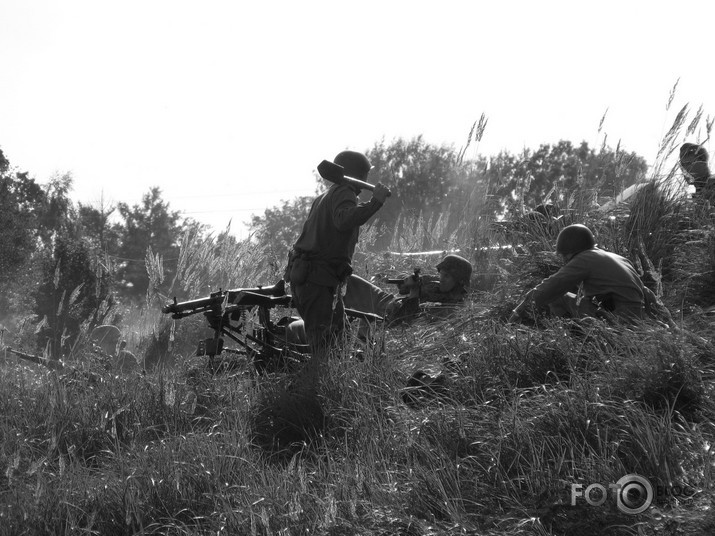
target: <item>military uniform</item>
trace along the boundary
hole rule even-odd
[[[403,285],[398,286],[399,295],[397,296],[383,290],[373,284],[358,276],[352,275],[348,280],[344,302],[346,307],[360,311],[375,314],[384,317],[388,322],[413,315],[419,312],[419,303],[432,302],[447,304],[455,304],[463,302],[467,293],[466,286],[458,285],[446,292],[440,291],[440,284],[438,276],[422,276],[417,296],[411,297],[401,297],[410,293],[408,288]]]
[[[619,255],[594,247],[575,254],[557,273],[546,279],[531,291],[529,299],[524,301],[517,312],[523,311],[532,299],[536,307],[544,308],[549,307],[552,313],[559,316],[580,317],[611,313],[622,318],[642,318],[645,304],[644,287],[637,272],[629,260]],[[578,292],[572,292],[578,287]]]
[[[295,305],[304,322],[313,354],[327,348],[344,327],[344,306],[339,288],[352,272],[351,261],[358,238],[360,225],[365,224],[383,205],[374,198],[366,203],[358,204],[356,192],[346,185],[333,185],[329,190],[321,195],[314,201],[300,236],[294,246],[287,275],[290,281]]]
[[[463,302],[467,294],[468,283],[471,272],[471,266],[466,259],[458,258],[458,269],[455,274],[459,280],[455,287],[444,293],[440,288],[439,276],[422,276],[417,297],[406,297],[410,290],[404,285],[398,285],[399,295],[395,295],[354,274],[347,278],[345,294],[343,298],[343,306],[358,311],[374,314],[383,317],[389,323],[406,320],[413,317],[420,312],[420,303],[429,302],[437,302],[443,304],[457,304]],[[289,324],[287,331],[288,341],[295,344],[308,344],[305,321],[299,320]],[[369,331],[363,324],[360,333],[364,336]],[[454,268],[448,264],[448,269]]]

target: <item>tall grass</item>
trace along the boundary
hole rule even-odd
[[[71,373],[49,372],[4,355],[0,367],[0,534],[260,534],[264,535],[507,534],[628,534],[707,533],[715,524],[711,508],[714,454],[712,383],[715,373],[712,321],[701,313],[713,281],[713,222],[710,208],[682,199],[656,181],[618,212],[603,214],[574,198],[570,216],[595,228],[600,245],[632,257],[660,288],[667,305],[680,311],[678,332],[650,323],[627,327],[591,320],[538,319],[538,328],[503,321],[524,291],[559,268],[551,250],[559,226],[523,217],[498,226],[475,217],[449,233],[440,219],[404,222],[414,233],[395,237],[391,248],[458,249],[476,265],[470,302],[446,319],[427,316],[384,333],[384,347],[369,347],[360,360],[354,357],[352,341],[340,357],[323,363],[315,393],[322,425],[304,434],[314,408],[296,404],[284,409],[276,401],[295,377],[280,374],[259,376],[246,369],[218,376],[188,350],[205,329],[201,318],[180,320],[173,327],[174,368],[119,376],[80,357]],[[273,283],[283,269],[269,252],[249,243],[187,234],[172,290],[181,300],[214,290]],[[613,483],[630,472],[645,476],[659,491],[651,508],[636,516],[620,512],[611,496],[601,507],[571,503],[572,484]],[[361,249],[357,269],[363,275],[409,271],[419,262],[428,272],[434,258],[402,258]],[[402,397],[407,379],[418,370],[440,381],[407,406]],[[168,328],[149,310],[134,318],[139,344]],[[153,259],[149,272],[160,279],[161,263]],[[152,295],[150,303],[162,303],[168,296]],[[267,403],[279,414],[260,413]],[[488,249],[508,242],[512,249]]]

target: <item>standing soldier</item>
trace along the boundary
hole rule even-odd
[[[383,205],[390,193],[389,189],[381,184],[376,184],[370,202],[358,204],[359,189],[349,184],[334,184],[330,189],[315,199],[301,233],[291,252],[285,279],[290,282],[296,307],[304,322],[313,358],[317,362],[324,357],[344,328],[345,316],[341,289],[352,272],[351,262],[359,233],[359,227],[368,221]],[[334,163],[342,167],[346,175],[366,182],[371,166],[367,157],[360,152],[344,151],[335,156]]]

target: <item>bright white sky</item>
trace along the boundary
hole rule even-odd
[[[96,205],[103,194],[105,201],[138,203],[151,186],[159,186],[172,208],[221,230],[230,222],[237,235],[246,236],[243,221],[282,201],[315,192],[315,165],[346,148],[366,150],[382,138],[423,136],[430,143],[462,146],[473,122],[484,112],[490,121],[478,150],[484,156],[566,139],[599,144],[605,131],[612,147],[620,139],[623,146],[653,160],[661,138],[684,103],[715,116],[714,30],[715,1],[698,1],[479,1],[433,0],[289,1],[71,0],[1,0],[0,5],[0,147],[13,165],[44,183],[55,171],[73,173],[75,200]],[[671,88],[680,79],[671,111],[664,110]],[[601,136],[597,125],[608,108]]]

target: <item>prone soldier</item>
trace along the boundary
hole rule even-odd
[[[468,292],[472,271],[472,265],[467,259],[455,254],[448,254],[436,267],[439,275],[420,275],[420,270],[415,268],[415,273],[405,278],[391,279],[387,282],[398,285],[398,295],[387,292],[376,285],[354,274],[347,278],[346,292],[343,300],[345,307],[366,313],[370,313],[384,318],[388,325],[414,318],[420,311],[420,304],[430,302],[448,305],[455,305],[464,301]],[[299,320],[288,325],[289,341],[298,344],[306,344],[307,337],[303,321]]]

